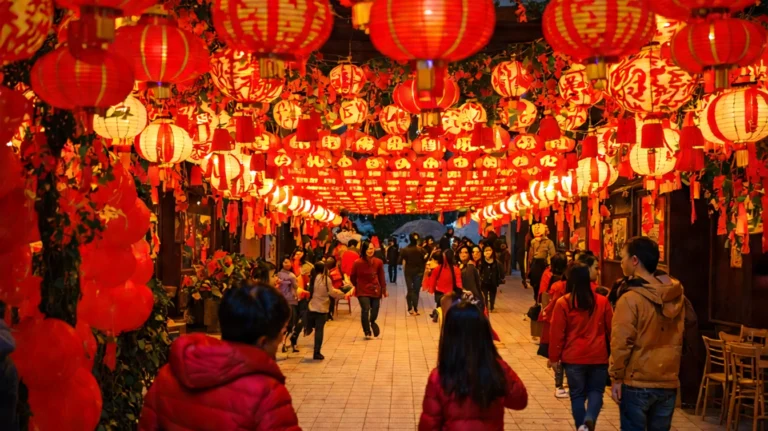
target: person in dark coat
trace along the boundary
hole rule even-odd
[[[493,312],[495,307],[495,303],[498,287],[505,282],[501,265],[496,258],[495,251],[491,245],[485,244],[483,251],[483,256],[478,267],[480,273],[481,285],[481,289],[487,306],[489,307],[489,311]]]
[[[18,389],[19,379],[16,367],[10,357],[10,355],[15,349],[15,341],[3,319],[4,314],[4,310],[0,310],[0,430],[19,431],[19,424],[16,410],[18,399]]]
[[[440,249],[444,251],[450,249],[451,247],[451,242],[453,238],[454,234],[454,230],[453,227],[448,227],[446,232],[441,238],[439,242]]]
[[[480,306],[481,310],[485,310],[485,303],[483,295],[480,288],[481,284],[479,271],[475,266],[471,259],[471,251],[469,247],[465,245],[460,247],[458,251],[459,261],[458,265],[461,271],[461,275],[462,285],[464,290],[470,292]]]
[[[398,260],[400,251],[399,247],[395,238],[394,237],[389,239],[389,244],[386,250],[386,262],[388,265],[388,271],[389,279],[390,283],[396,283],[397,279]]]

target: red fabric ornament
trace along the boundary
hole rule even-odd
[[[82,262],[80,268],[81,275],[83,279],[89,279],[96,288],[111,288],[116,287],[124,283],[134,274],[136,267],[136,259],[133,254],[130,246],[122,247],[114,247],[105,241],[98,241],[98,240],[80,247]]]
[[[32,104],[22,93],[12,90],[7,87],[0,85],[0,145],[4,146],[3,144],[9,142],[13,136],[17,133],[21,124],[25,117],[31,114]]]
[[[102,407],[102,398],[99,386],[89,369],[81,367],[73,371],[74,375],[59,386],[42,388],[30,388],[29,395],[29,403],[33,416],[31,420],[30,431],[76,431],[91,430],[96,428],[100,420]]]
[[[550,115],[548,115],[541,119],[539,126],[538,136],[544,141],[555,140],[559,139],[561,135],[561,131],[558,124],[556,119]]]
[[[132,206],[123,208],[124,215],[119,215],[115,218],[108,220],[103,235],[105,240],[112,246],[121,247],[130,245],[144,238],[150,226],[150,212],[146,205],[142,200],[137,198]]]
[[[21,378],[26,385],[31,388],[41,388],[60,385],[70,378],[75,371],[80,365],[83,354],[80,340],[74,328],[62,320],[51,318],[40,320],[28,320],[22,323],[17,327],[16,340],[16,349],[11,355]]]

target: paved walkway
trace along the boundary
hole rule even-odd
[[[378,339],[365,340],[360,323],[357,301],[353,299],[351,316],[345,305],[340,309],[336,320],[325,325],[324,361],[312,361],[313,336],[299,338],[301,353],[278,354],[279,363],[288,378],[287,384],[303,430],[413,430],[417,428],[427,377],[436,364],[439,334],[438,327],[428,316],[435,302],[423,292],[420,299],[421,316],[413,317],[406,313],[405,290],[401,272],[397,286],[390,285],[390,298],[383,300],[378,322],[383,332]],[[524,411],[506,411],[505,430],[573,430],[569,399],[555,399],[552,372],[546,368],[546,359],[536,355],[537,345],[530,342],[528,322],[523,320],[523,314],[532,303],[532,291],[522,289],[519,277],[512,276],[497,297],[496,312],[491,315],[492,325],[501,338],[500,353],[525,383],[529,393],[529,405]],[[705,422],[677,410],[673,423],[673,430],[721,430],[713,417]],[[598,422],[598,430],[619,430],[618,406],[606,395],[603,409]]]

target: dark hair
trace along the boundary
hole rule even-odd
[[[409,243],[411,246],[415,246],[418,244],[419,236],[416,232],[412,232],[409,236]]]
[[[347,247],[356,247],[359,243],[358,241],[354,239],[350,239],[347,244]]]
[[[431,235],[426,235],[428,236],[424,237],[424,241],[427,242],[430,240],[432,240],[434,243],[434,237]]]
[[[366,253],[368,249],[368,248],[373,247],[373,244],[369,241],[363,241],[363,242],[360,249],[360,257],[364,259],[368,259]]]
[[[269,281],[270,273],[275,269],[275,265],[260,258],[253,265],[250,271],[250,278],[258,282],[262,282],[268,285]]]
[[[328,269],[335,267],[337,264],[336,258],[332,255],[330,255],[326,257],[325,262],[326,267],[330,268]],[[330,263],[333,262],[332,264]]]
[[[562,252],[558,252],[551,258],[550,263],[550,268],[553,275],[562,276],[565,272],[567,268],[568,264],[568,260],[566,256]]]
[[[595,255],[594,254],[583,253],[577,259],[579,263],[584,263],[587,267],[591,267],[598,261]]]
[[[297,253],[300,252],[302,253],[302,258],[301,256],[300,263],[302,264],[306,263],[307,255],[305,250],[301,247],[296,247],[290,256],[290,260],[292,261],[294,260]]]
[[[243,282],[240,287],[231,288],[224,293],[219,309],[219,318],[221,330],[221,338],[226,341],[235,342],[253,345],[263,336],[272,339],[277,339],[290,316],[290,308],[285,298],[276,288],[263,283]]]
[[[284,262],[287,260],[292,263],[293,262],[292,255],[285,255],[281,261],[280,265],[280,269],[281,271],[284,267]]]
[[[493,246],[489,244],[486,244],[482,249],[483,255],[487,248],[490,248],[492,251],[492,256],[491,256],[494,261],[497,259],[496,254],[496,252]]]
[[[447,396],[454,396],[460,400],[468,398],[483,408],[487,408],[497,399],[505,396],[507,389],[507,379],[499,360],[499,356],[492,338],[490,323],[477,306],[463,301],[450,308],[446,315],[439,344],[438,361],[438,371],[442,388]]]
[[[440,267],[436,276],[436,280],[440,280],[441,272],[447,267],[450,272],[454,288],[455,290],[457,285],[456,281],[456,277],[454,269],[454,263],[451,255],[440,250],[437,250],[432,253],[429,260],[434,260],[439,263]]]
[[[311,282],[307,290],[310,291],[310,299],[313,294],[315,282],[317,277],[327,273],[328,269],[325,263],[321,261],[317,261],[314,265],[310,278]]]
[[[640,237],[634,237],[628,240],[625,246],[629,257],[633,256],[637,257],[640,262],[648,272],[653,273],[656,271],[659,259],[659,248],[657,243],[648,237],[642,236]]]
[[[596,301],[591,288],[591,283],[589,271],[589,267],[585,263],[577,262],[573,266],[570,271],[566,284],[566,292],[571,295],[571,307],[582,310],[588,310],[590,315],[593,313]]]
[[[456,255],[458,259],[457,260],[457,264],[460,264],[460,258],[458,258],[458,257],[463,249],[466,249],[469,256],[469,260],[473,259],[472,258],[472,252],[471,248],[467,245],[463,245],[458,248]]]

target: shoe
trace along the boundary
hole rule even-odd
[[[577,431],[589,431],[587,426],[585,425],[583,425],[579,427]]]
[[[282,346],[281,352],[282,350],[282,353],[286,353],[287,351],[286,345],[284,343]]]
[[[324,356],[322,354],[318,353],[314,353],[313,358],[315,360],[324,360]]]
[[[587,431],[594,431],[595,427],[594,422],[592,419],[586,419],[584,424],[583,427],[586,427]]]
[[[559,399],[566,398],[570,397],[569,396],[568,392],[563,388],[557,388],[555,391],[555,397]]]
[[[292,344],[291,346],[293,354],[294,353],[298,353],[299,351],[298,346],[296,344]]]
[[[333,321],[334,319],[332,315],[329,315],[327,320],[329,321]]]
[[[437,323],[439,319],[438,313],[437,312],[433,312],[431,316],[433,322]]]
[[[414,315],[416,316],[420,316],[420,314],[418,310],[414,310]]]
[[[380,334],[380,329],[378,325],[374,322],[371,322],[371,326],[373,333],[374,337],[378,337]]]
[[[410,310],[408,311],[409,315],[414,316],[415,316],[415,312],[412,310]]]
[[[371,338],[371,334],[369,333],[365,333],[365,335],[364,336],[366,340],[370,339]]]

